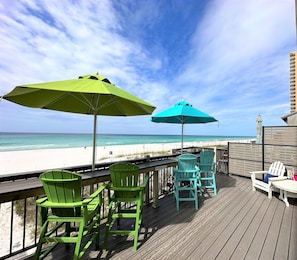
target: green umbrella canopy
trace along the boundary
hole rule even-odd
[[[152,113],[155,109],[155,107],[147,102],[119,88],[113,84],[106,78],[99,75],[84,75],[86,76],[81,76],[77,79],[59,81],[35,84],[28,84],[15,87],[11,92],[1,97],[2,98],[24,106],[68,112],[83,114],[89,114],[94,115],[94,129],[92,170],[94,170],[95,164],[96,137],[97,115],[114,116],[126,116],[147,115]]]
[[[218,121],[215,118],[195,108],[189,103],[185,101],[182,101],[177,103],[172,107],[168,109],[153,116],[152,115],[151,121],[157,123],[164,123],[181,124],[182,126],[182,134],[181,139],[182,137],[181,146],[181,152],[183,152],[183,146],[184,124],[195,124],[208,123]]]
[[[29,84],[18,86],[9,93],[3,96],[4,99],[14,102],[18,104],[30,107],[54,110],[84,114],[92,114],[114,116],[127,116],[151,114],[155,108],[154,106],[114,85],[107,79],[98,75],[86,75],[76,79],[34,84]]]

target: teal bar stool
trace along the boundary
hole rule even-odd
[[[216,169],[216,162],[214,161],[215,153],[214,151],[209,150],[205,150],[200,153],[200,161],[198,165],[200,174],[201,188],[205,190],[208,189],[213,189],[213,192],[215,196],[217,193],[216,181],[215,177]]]
[[[199,174],[199,170],[197,166],[197,157],[192,154],[183,154],[178,157],[178,168],[173,168],[174,180],[174,192],[176,203],[176,208],[179,212],[179,206],[180,202],[185,201],[194,201],[195,205],[195,209],[198,210],[198,191],[197,193],[198,186]],[[189,196],[185,196],[186,193]]]

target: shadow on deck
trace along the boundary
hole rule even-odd
[[[289,209],[275,194],[272,199],[268,199],[265,193],[252,191],[250,179],[247,178],[217,174],[218,195],[212,197],[211,193],[199,198],[199,210],[195,211],[193,202],[184,202],[180,204],[180,212],[176,211],[174,198],[171,194],[160,199],[160,207],[155,209],[150,206],[144,208],[144,221],[139,240],[139,246],[137,252],[133,252],[133,239],[129,237],[110,237],[107,252],[102,252],[101,248],[105,230],[101,229],[101,238],[100,249],[96,251],[94,247],[89,250],[84,259],[221,259],[252,259],[292,259],[297,260],[297,200],[290,199]],[[72,259],[72,249],[67,250],[62,245],[45,259]]]

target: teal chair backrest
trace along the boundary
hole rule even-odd
[[[196,171],[197,160],[197,156],[196,156],[192,154],[183,154],[178,157],[178,171],[183,172],[191,172]]]
[[[133,192],[131,188],[134,188],[140,186],[139,179],[140,174],[140,170],[138,166],[134,164],[125,162],[122,162],[111,165],[109,169],[111,179],[112,187],[115,188],[116,186],[115,196],[118,197],[133,197],[137,194],[139,194],[137,192]]]
[[[82,198],[81,193],[82,182],[81,179],[81,175],[65,170],[52,170],[41,174],[40,178],[42,182],[45,193],[49,202],[58,203],[67,203],[80,202]],[[81,214],[80,208],[75,209],[52,209],[54,214],[61,216],[72,216]]]
[[[200,153],[200,157],[199,168],[201,172],[204,172],[213,171],[215,166],[214,155],[215,157],[215,152],[210,150],[205,150]]]

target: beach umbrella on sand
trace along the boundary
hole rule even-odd
[[[181,144],[181,153],[183,153],[183,142],[184,128],[184,124],[195,124],[208,123],[217,121],[215,118],[195,108],[189,103],[185,101],[182,101],[177,103],[172,107],[166,110],[155,115],[151,118],[152,122],[159,123],[165,123],[180,124],[182,125]]]
[[[69,112],[83,114],[90,114],[94,116],[94,127],[92,170],[94,170],[95,165],[96,143],[96,137],[97,115],[114,116],[127,116],[146,115],[150,114],[154,111],[155,107],[143,100],[117,87],[106,78],[99,75],[85,75],[75,79],[60,81],[35,84],[28,84],[15,87],[12,91],[0,98],[2,98],[24,106],[38,108]]]

